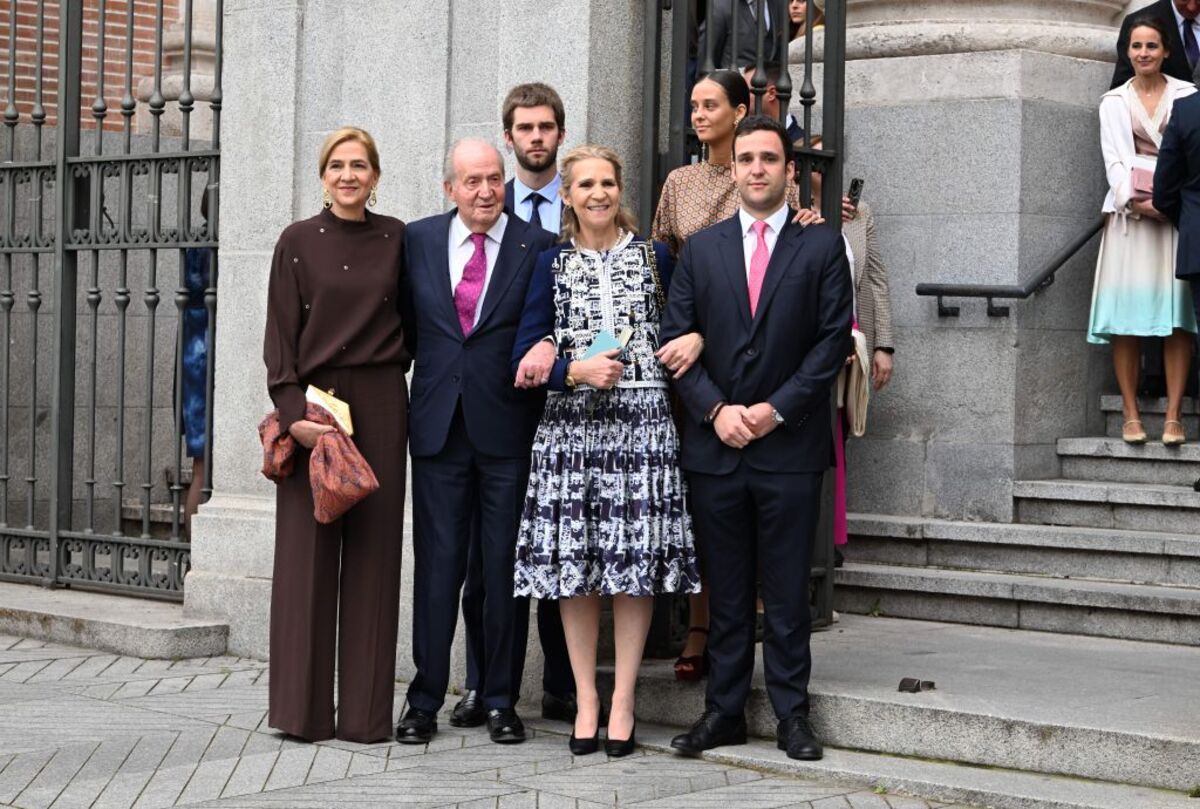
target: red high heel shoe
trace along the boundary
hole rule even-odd
[[[696,682],[707,676],[709,669],[709,661],[706,651],[698,655],[682,656],[678,657],[674,664],[674,674],[677,681],[686,682]],[[709,629],[705,627],[690,627],[687,634],[699,633],[709,635]]]

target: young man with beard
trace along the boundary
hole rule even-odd
[[[515,155],[517,166],[515,177],[509,180],[506,190],[506,209],[524,220],[557,236],[560,232],[562,204],[556,154],[565,137],[565,116],[562,101],[554,89],[543,83],[528,83],[515,86],[508,94],[502,106],[502,118],[505,142]]]
[[[557,236],[560,232],[562,203],[557,165],[557,150],[563,142],[565,114],[561,99],[554,89],[543,83],[529,83],[514,86],[501,106],[505,141],[516,157],[516,175],[505,186],[505,212]],[[462,608],[466,641],[466,693],[451,713],[450,724],[457,727],[481,726],[486,719],[481,695],[484,691],[483,602],[483,571],[477,543],[473,541],[468,559],[468,570],[462,597]],[[573,722],[576,710],[575,689],[557,600],[541,600],[537,608],[538,630],[544,660],[542,718]],[[523,649],[512,658],[524,664]],[[519,685],[521,671],[512,674]]]

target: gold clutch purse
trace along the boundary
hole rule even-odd
[[[332,394],[309,384],[305,394],[306,401],[322,408],[329,412],[343,432],[348,436],[353,436],[353,429],[349,405]]]

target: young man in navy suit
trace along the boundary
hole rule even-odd
[[[418,671],[406,695],[409,708],[397,728],[397,741],[422,745],[432,739],[449,681],[449,662],[472,531],[477,531],[483,574],[484,707],[489,734],[495,742],[523,742],[525,730],[514,709],[525,648],[528,602],[512,597],[515,544],[528,476],[530,450],[542,403],[535,393],[515,388],[509,362],[535,257],[554,242],[550,235],[504,213],[504,166],[498,150],[479,139],[465,139],[453,145],[446,159],[445,190],[455,210],[410,224],[405,233],[404,323],[406,344],[416,361],[411,386],[409,413],[414,529],[413,657]]]
[[[1179,235],[1176,268],[1176,277],[1191,281],[1194,306],[1200,316],[1200,92],[1175,101],[1159,152],[1153,184],[1153,206],[1176,225]],[[1200,479],[1194,483],[1194,489],[1200,492]]]
[[[557,154],[565,136],[565,113],[561,99],[554,89],[540,82],[516,85],[507,95],[501,109],[505,141],[515,155],[517,166],[516,176],[507,182],[505,188],[505,212],[555,235],[559,234],[563,201],[559,192],[561,184],[557,171]],[[462,595],[462,608],[466,646],[466,671],[465,694],[451,712],[450,724],[457,727],[481,726],[486,720],[481,694],[485,687],[482,672],[483,570],[477,542],[473,542],[468,557],[468,571]],[[539,600],[537,607],[538,635],[543,654],[543,683],[542,718],[573,722],[576,710],[575,691],[557,600]]]
[[[783,124],[764,115],[745,117],[735,132],[733,173],[743,204],[737,215],[692,236],[685,244],[672,283],[660,337],[665,341],[696,330],[706,341],[701,358],[676,384],[683,403],[681,463],[688,476],[697,539],[704,559],[710,602],[710,670],[704,714],[689,731],[672,739],[672,747],[689,756],[722,745],[746,742],[744,711],[754,666],[756,587],[760,570],[764,609],[763,655],[768,693],[778,719],[777,744],[793,759],[818,760],[823,754],[809,721],[810,634],[809,575],[824,471],[833,464],[831,389],[851,347],[851,277],[843,239],[833,227],[798,225],[785,202],[787,182],[793,177],[792,146]]]

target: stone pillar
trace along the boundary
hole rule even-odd
[[[847,176],[866,179],[865,197],[876,213],[883,258],[889,273],[896,337],[896,377],[891,387],[873,400],[866,437],[849,442],[851,511],[959,519],[1011,521],[1013,480],[1057,477],[1056,439],[1100,430],[1099,392],[1109,373],[1106,355],[1084,342],[1096,242],[1061,269],[1052,288],[1025,302],[999,302],[1011,308],[1009,317],[988,317],[985,300],[961,300],[961,317],[939,318],[935,300],[914,295],[917,282],[1021,284],[1098,216],[1106,185],[1100,155],[1097,110],[1099,96],[1109,87],[1117,30],[1126,0],[849,0],[847,91]],[[792,49],[793,72],[798,80],[802,53]]]
[[[501,143],[500,104],[510,85],[526,81],[549,80],[565,98],[570,143],[597,140],[614,146],[627,157],[627,178],[636,186],[640,104],[629,96],[641,66],[641,40],[627,35],[640,26],[641,3],[636,0],[518,0],[494,5],[457,0],[441,4],[410,0],[281,0],[268,4],[226,0],[224,41],[220,278],[214,423],[214,495],[193,521],[193,567],[186,584],[185,610],[230,622],[230,652],[265,659],[274,540],[273,487],[258,474],[261,452],[254,426],[269,408],[261,350],[269,266],[276,236],[290,221],[315,214],[321,204],[316,152],[327,133],[346,123],[365,127],[378,139],[382,165],[378,211],[409,221],[447,210],[441,187],[442,158],[451,140],[471,134]],[[401,541],[405,542],[397,668],[400,679],[411,677],[411,523],[407,518]],[[525,680],[529,692],[541,691],[535,630]],[[452,684],[462,684],[461,645]]]

